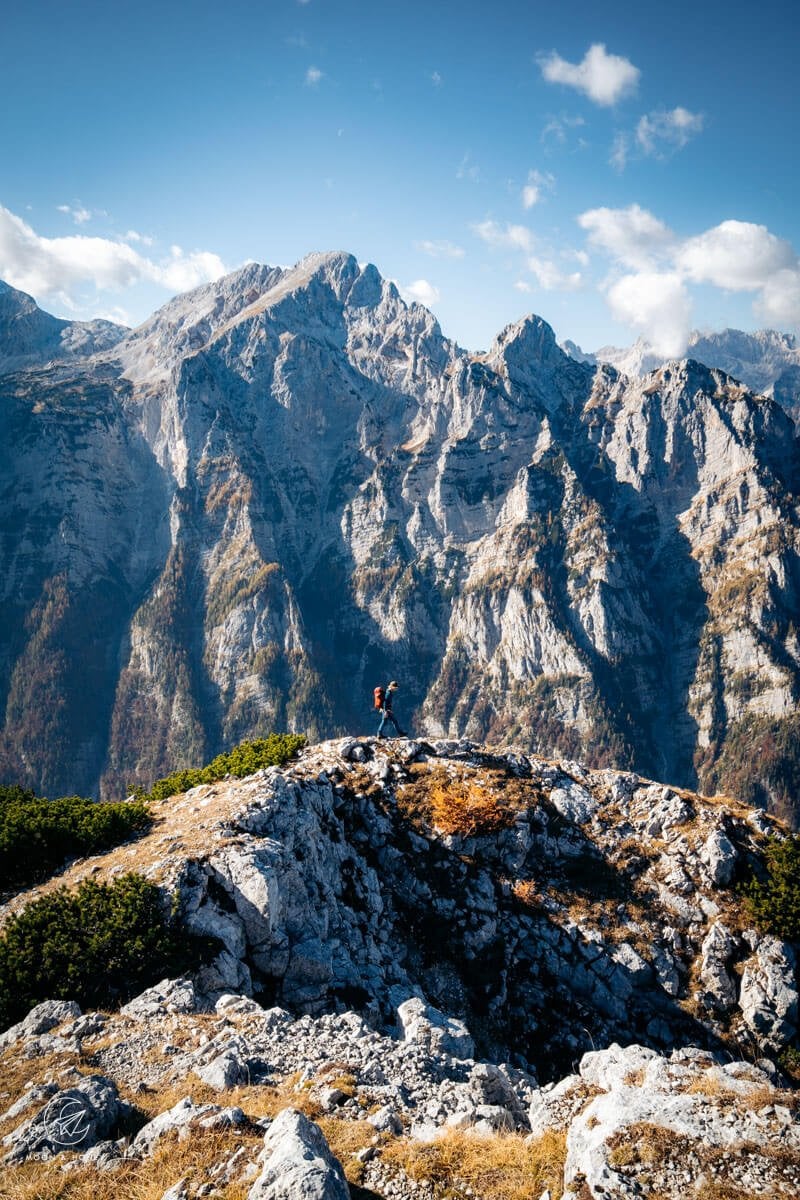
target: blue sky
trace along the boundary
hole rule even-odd
[[[173,293],[251,260],[288,265],[313,249],[348,249],[432,307],[446,332],[471,349],[485,348],[505,324],[533,310],[587,349],[607,343],[627,344],[641,332],[667,353],[680,353],[689,329],[774,327],[794,331],[800,323],[800,207],[797,203],[797,9],[785,0],[766,0],[742,10],[716,0],[664,3],[589,0],[405,3],[353,0],[276,0],[120,5],[31,1],[5,10],[4,102],[0,114],[0,275],[61,316],[109,315],[136,324]]]

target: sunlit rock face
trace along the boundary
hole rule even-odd
[[[0,486],[3,492],[1,693],[3,774],[49,792],[117,792],[274,728],[303,729],[316,736],[370,731],[372,688],[394,676],[401,722],[429,736],[463,736],[637,769],[674,782],[728,790],[790,816],[797,764],[798,469],[794,426],[781,406],[696,361],[670,363],[637,380],[565,355],[544,320],[532,316],[504,329],[487,353],[472,356],[445,338],[430,311],[403,302],[393,285],[347,254],[319,254],[288,270],[254,264],[170,302],[140,328],[81,357],[53,352],[0,378]]]

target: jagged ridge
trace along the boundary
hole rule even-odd
[[[534,316],[507,328],[485,356],[468,355],[443,336],[433,316],[347,254],[313,255],[289,271],[253,265],[175,300],[113,348],[83,360],[4,376],[0,476],[5,512],[0,689],[4,698],[3,772],[49,792],[103,789],[107,795],[208,757],[235,740],[285,727],[319,733],[364,729],[372,686],[385,675],[402,676],[405,715],[428,734],[462,734],[634,765],[652,775],[713,788],[732,779],[749,797],[789,812],[794,802],[792,732],[798,689],[797,461],[793,427],[779,407],[697,363],[671,364],[638,382],[564,356],[545,322]],[[757,737],[773,749],[754,759],[748,748]]]

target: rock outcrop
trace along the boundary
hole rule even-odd
[[[156,805],[154,830],[133,845],[74,865],[58,881],[111,877],[125,863],[160,883],[188,932],[208,939],[218,948],[192,982],[156,986],[122,1009],[131,1020],[193,1011],[233,992],[310,1015],[357,1006],[376,1026],[395,1029],[420,1052],[472,1058],[475,1029],[481,1030],[478,1052],[549,1078],[569,1068],[590,1046],[635,1040],[661,1051],[686,1043],[774,1053],[794,1037],[798,1020],[794,955],[790,946],[749,928],[736,885],[760,862],[768,819],[750,809],[652,783],[632,773],[585,769],[575,762],[488,752],[468,742],[383,742],[371,738],[319,744],[283,768],[272,767],[245,780],[206,785]],[[245,1079],[248,1054],[235,1042],[211,1045],[198,1071],[208,1085],[219,1092]],[[6,915],[43,892],[39,887],[7,903]],[[42,1045],[48,1044],[47,1021],[30,1017]]]
[[[585,1054],[576,1075],[534,1100],[530,1119],[536,1130],[566,1129],[567,1139],[563,1200],[585,1197],[657,1195],[668,1199],[689,1196],[716,1188],[730,1195],[790,1195],[800,1187],[800,1125],[796,1095],[778,1097],[768,1072],[744,1062],[723,1063],[694,1049],[676,1051],[667,1059],[637,1045]]]
[[[393,285],[346,254],[313,255],[289,271],[254,264],[172,302],[109,349],[17,370],[0,379],[0,483],[7,514],[0,548],[2,773],[50,794],[85,791],[114,795],[270,728],[302,729],[314,735],[362,731],[373,686],[386,677],[402,677],[403,717],[427,737],[462,736],[622,766],[689,786],[727,789],[791,817],[800,659],[795,626],[798,607],[798,472],[794,426],[780,406],[697,362],[669,363],[639,381],[575,361],[560,350],[547,323],[534,316],[507,327],[485,355],[469,355],[445,338],[429,311],[404,304]]]
[[[133,867],[159,884],[178,921],[216,946],[194,976],[162,980],[111,1013],[83,1013],[73,1001],[45,1001],[0,1037],[0,1192],[12,1194],[24,1172],[69,1172],[127,1200],[155,1176],[168,1200],[224,1196],[229,1185],[250,1200],[436,1199],[448,1195],[502,1195],[503,1163],[545,1161],[552,1200],[594,1200],[655,1195],[671,1200],[717,1192],[732,1200],[794,1196],[800,1183],[800,1103],[775,1061],[797,1039],[798,999],[793,947],[750,929],[736,885],[761,859],[766,834],[782,828],[759,811],[650,782],[636,775],[513,752],[492,752],[465,741],[347,739],[306,748],[291,764],[201,787],[154,805],[154,828],[135,842],[75,863],[54,880],[17,897],[0,910],[0,921],[60,883],[106,879]],[[485,1156],[495,1183],[475,1184]]]

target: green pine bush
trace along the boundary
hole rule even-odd
[[[753,879],[744,888],[745,902],[751,918],[758,929],[763,932],[773,934],[787,941],[800,942],[800,835],[793,835],[783,839],[769,838],[765,854],[766,870],[766,880]]]
[[[0,786],[0,891],[17,890],[45,879],[71,858],[97,853],[115,846],[151,824],[147,804],[140,799],[129,802],[99,803],[77,796],[48,800],[17,786]]]
[[[87,880],[72,891],[63,886],[32,902],[20,913],[11,917],[0,935],[0,1030],[21,1019],[33,1006],[45,999],[74,999],[83,1007],[113,1007],[166,976],[178,974],[187,967],[186,936],[179,939],[164,908],[160,889],[140,875],[131,872],[105,884]]]
[[[268,766],[283,765],[306,745],[305,735],[272,733],[267,737],[244,742],[229,751],[223,752],[202,768],[189,768],[175,772],[155,782],[149,793],[142,793],[142,799],[161,800],[184,792],[195,786],[216,782],[227,775],[242,778]]]

